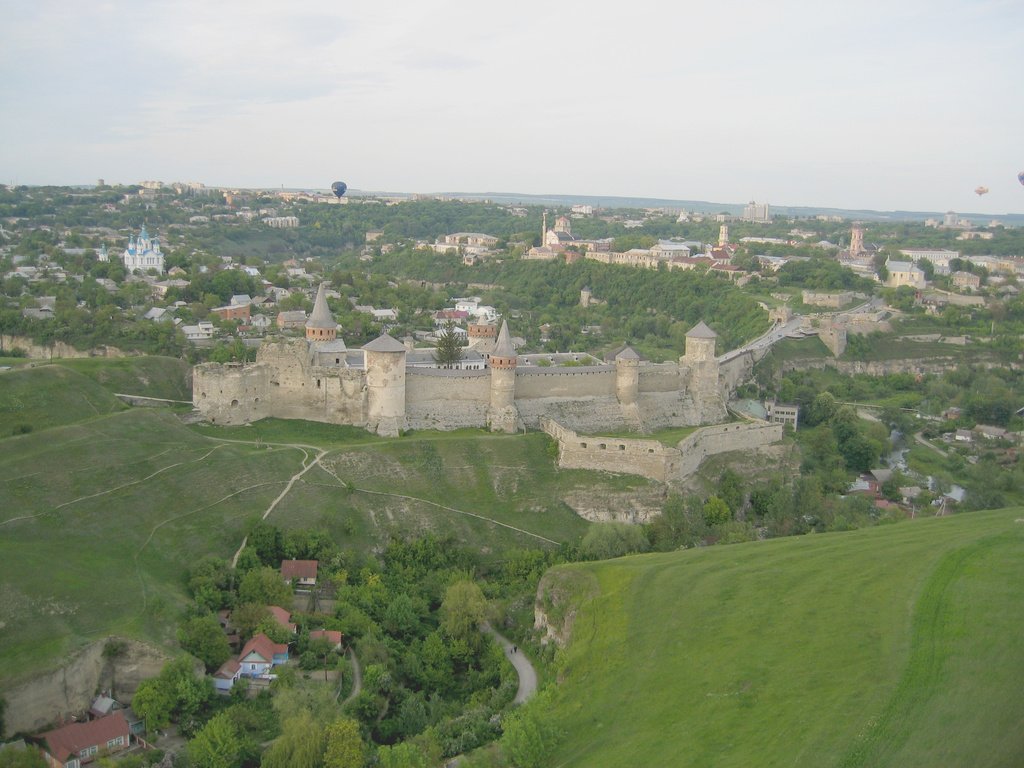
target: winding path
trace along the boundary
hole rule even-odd
[[[506,655],[516,670],[519,680],[519,687],[512,704],[516,705],[524,703],[535,695],[537,688],[537,674],[532,664],[522,651],[515,646],[506,638],[491,627],[488,623],[483,623],[482,629],[493,636],[504,650]]]
[[[353,686],[351,692],[342,703],[343,707],[352,701],[360,694],[362,687],[362,677],[360,665],[354,651],[350,648],[348,652],[348,656],[351,662],[353,677]]]

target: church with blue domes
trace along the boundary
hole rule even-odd
[[[164,270],[164,257],[160,249],[160,242],[158,237],[150,237],[144,224],[137,237],[130,237],[128,246],[123,253],[122,257],[125,269],[130,273],[139,272],[148,272],[151,268],[162,274]]]

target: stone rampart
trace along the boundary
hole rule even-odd
[[[541,428],[559,442],[559,466],[563,468],[587,469],[640,475],[661,482],[667,482],[671,468],[678,459],[678,451],[653,440],[626,438],[580,436],[574,431],[563,427],[550,419],[541,419]]]
[[[614,396],[616,375],[614,366],[598,366],[555,368],[534,367],[517,369],[515,393],[517,400],[523,399],[561,397],[589,397]]]
[[[636,365],[636,386],[620,387],[623,366],[533,367],[461,371],[408,367],[402,349],[366,349],[364,366],[353,360],[351,369],[338,360],[338,365],[318,365],[317,347],[302,339],[267,341],[259,349],[255,364],[201,364],[193,370],[193,404],[207,419],[220,424],[242,424],[268,417],[303,419],[364,427],[378,433],[397,434],[404,429],[450,429],[478,427],[512,431],[539,426],[541,418],[550,418],[573,429],[589,432],[643,432],[664,427],[717,423],[726,418],[717,362],[713,357],[663,364]]]
[[[408,368],[406,382],[406,410],[408,427],[412,429],[454,429],[466,427],[479,427],[486,423],[487,409],[489,404],[491,375],[489,370],[472,370],[464,371],[423,368]]]
[[[669,363],[667,364],[641,365],[638,370],[638,389],[639,393],[650,392],[668,392],[681,390],[683,373],[678,364]]]
[[[683,480],[696,472],[703,461],[710,456],[731,451],[746,450],[755,450],[760,447],[772,444],[782,439],[784,425],[764,422],[742,422],[703,427],[683,439],[677,446],[679,453],[679,460],[675,468],[674,480]]]
[[[706,458],[716,454],[738,450],[753,450],[782,440],[783,425],[764,422],[748,423],[733,423],[700,428],[673,447],[666,446],[657,440],[581,435],[549,418],[542,418],[539,426],[559,443],[559,467],[634,474],[667,484],[680,483],[695,473]]]

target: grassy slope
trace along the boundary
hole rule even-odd
[[[91,358],[58,360],[51,364],[22,365],[16,370],[0,372],[0,439],[10,436],[17,425],[29,425],[36,431],[62,425],[72,424],[123,410],[127,407],[113,393],[122,393],[177,400],[191,400],[190,369],[183,361],[165,357],[130,357],[113,359]]]
[[[291,442],[319,445],[328,450],[322,463],[300,479],[267,519],[286,528],[312,526],[330,530],[342,546],[364,554],[384,541],[390,533],[413,534],[429,531],[450,535],[494,557],[509,547],[552,546],[525,531],[560,543],[578,538],[588,526],[560,498],[582,487],[615,503],[615,494],[650,487],[642,478],[555,471],[543,434],[508,436],[478,432],[413,434],[394,440],[377,439],[366,432],[303,422],[270,421],[253,427],[231,429],[187,428],[167,409],[121,409],[116,400],[117,412],[99,417],[90,408],[64,409],[62,416],[86,420],[1,440],[0,457],[0,683],[51,666],[68,649],[113,632],[160,642],[168,641],[184,603],[184,575],[189,564],[207,553],[228,558],[240,543],[247,521],[263,512],[315,452],[270,443]],[[70,379],[92,398],[106,393],[87,378],[56,365],[26,371],[53,385],[32,390],[47,402],[61,392],[60,382]],[[490,518],[515,528],[505,527],[464,513]]]
[[[566,658],[565,682],[558,690],[557,724],[567,735],[553,764],[568,766],[678,765],[750,766],[913,766],[958,765],[1014,766],[1024,764],[1024,740],[1017,727],[1024,714],[1024,693],[1017,674],[1024,666],[1020,629],[1024,624],[1024,524],[1014,522],[1021,512],[1006,510],[911,522],[877,529],[631,558],[579,567],[597,575],[603,593],[580,611]]]
[[[238,546],[246,518],[266,507],[300,465],[301,454],[293,449],[257,450],[249,446],[214,443],[186,429],[170,413],[138,410],[4,440],[0,467],[0,679],[52,665],[52,660],[66,649],[113,631],[158,641],[166,639],[183,599],[183,575],[189,563],[208,552],[227,557]]]
[[[110,392],[80,373],[60,366],[47,365],[38,367],[18,369],[0,373],[0,439],[10,436],[15,427],[26,424],[36,431],[56,426],[73,423],[123,410],[126,406]]]
[[[181,359],[158,356],[142,356],[106,359],[97,358],[59,359],[55,363],[87,376],[106,389],[111,392],[174,400],[191,401],[191,366]]]

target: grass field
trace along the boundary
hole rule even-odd
[[[589,526],[567,503],[581,493],[613,506],[638,489],[650,493],[651,484],[641,478],[556,470],[545,434],[497,435],[474,430],[451,433],[415,433],[387,441],[359,430],[305,422],[269,421],[242,428],[186,427],[167,409],[128,409],[89,376],[56,364],[26,370],[19,401],[36,422],[32,433],[3,438],[0,454],[0,684],[54,666],[67,651],[113,632],[160,643],[169,643],[186,600],[184,585],[188,565],[207,553],[229,558],[241,542],[247,522],[263,514],[295,475],[323,450],[320,464],[303,474],[266,519],[284,528],[313,527],[329,531],[342,547],[363,555],[383,545],[390,535],[448,534],[487,557],[500,557],[507,548],[551,547],[580,538]],[[42,413],[74,422],[50,426]],[[59,397],[69,398],[58,410],[45,406]]]
[[[120,411],[127,407],[109,391],[85,375],[59,365],[43,365],[0,373],[0,441],[12,435],[16,430],[23,431],[27,428],[37,431],[57,426],[75,423]]]
[[[190,368],[182,361],[164,357],[127,357],[114,359],[98,358],[63,359],[48,363],[29,363],[22,359],[17,369],[0,373],[0,440],[28,427],[35,431],[76,423],[124,410],[127,406],[115,397],[114,392],[175,400],[191,400]]]
[[[565,735],[552,766],[837,766],[841,767],[1024,766],[1024,692],[1019,673],[1024,667],[1024,525],[1020,509],[926,519],[847,533],[818,535],[572,566],[597,576],[601,594],[581,608],[574,624],[574,640],[566,654],[553,720]]]

